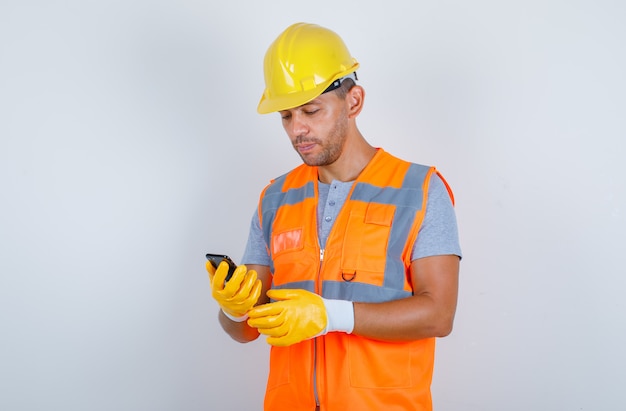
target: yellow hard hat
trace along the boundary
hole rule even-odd
[[[358,62],[352,57],[342,39],[334,32],[318,25],[303,23],[297,23],[292,25],[280,34],[267,50],[264,60],[264,67],[265,89],[256,111],[262,114],[298,107],[314,99],[323,93],[334,81],[354,72],[359,66]]]

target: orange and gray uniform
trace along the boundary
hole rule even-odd
[[[403,161],[380,149],[354,183],[351,191],[333,226],[323,250],[319,244],[316,222],[317,202],[317,168],[303,165],[275,180],[263,191],[259,205],[259,219],[271,259],[272,288],[298,288],[321,294],[324,298],[373,303],[400,299],[413,295],[409,269],[412,250],[425,213],[430,177],[436,169]],[[265,410],[312,411],[318,406],[321,411],[372,410],[431,410],[430,388],[433,368],[435,341],[431,338],[408,342],[382,342],[340,332],[335,332],[287,347],[271,347],[270,370],[265,400]]]

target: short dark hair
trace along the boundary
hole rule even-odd
[[[341,83],[339,87],[334,90],[333,90],[340,99],[345,99],[345,96],[346,98],[348,92],[356,85],[356,82],[351,78],[345,78]]]

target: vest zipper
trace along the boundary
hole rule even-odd
[[[319,410],[320,406],[319,394],[318,389],[318,382],[317,378],[318,374],[318,363],[317,358],[318,344],[319,338],[314,338],[313,351],[314,349],[313,358],[314,363],[313,366],[313,390],[316,407],[316,410]],[[317,294],[321,295],[321,291],[319,288],[319,277],[321,273],[321,269],[322,263],[324,259],[324,250],[319,243],[318,239],[318,244],[320,251],[320,263],[318,269],[318,276],[315,287]]]
[[[319,396],[317,385],[318,384],[317,379],[317,352],[318,338],[314,338],[313,351],[314,349],[313,358],[314,362],[313,369],[313,391],[316,408],[317,409],[319,409],[320,405]]]

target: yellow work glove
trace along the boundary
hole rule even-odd
[[[216,270],[210,262],[206,262],[206,268],[209,274],[209,278],[211,283],[212,296],[218,303],[221,309],[227,317],[234,321],[241,322],[246,320],[248,311],[256,304],[261,294],[262,284],[258,278],[255,270],[248,270],[244,264],[237,267],[229,281],[225,284],[223,284],[228,273],[229,266],[226,262],[222,261]]]
[[[248,325],[257,328],[260,333],[266,335],[268,343],[275,346],[287,346],[333,331],[342,331],[350,333],[354,326],[354,315],[352,303],[348,301],[325,299],[318,295],[302,289],[274,289],[267,292],[268,297],[276,301],[255,307],[248,312]]]

